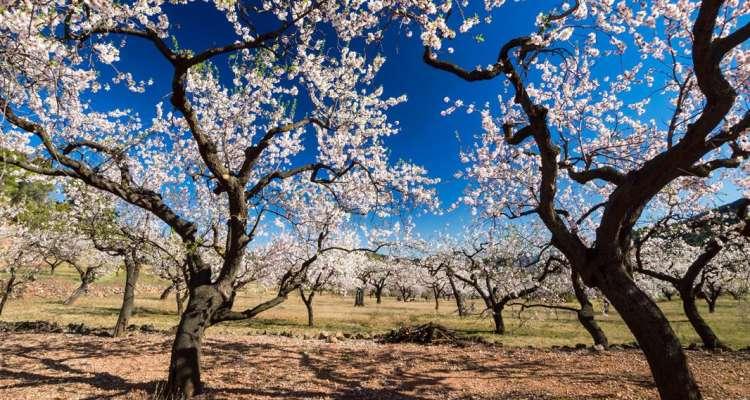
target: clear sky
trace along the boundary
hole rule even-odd
[[[377,51],[388,59],[376,79],[376,84],[383,85],[385,96],[407,95],[408,101],[390,110],[391,120],[399,120],[402,132],[387,139],[387,145],[392,150],[392,160],[404,159],[425,167],[431,176],[442,179],[437,188],[444,209],[455,202],[467,183],[454,177],[463,167],[459,160],[459,149],[471,146],[473,135],[480,133],[480,113],[467,114],[462,111],[444,118],[439,112],[447,107],[443,97],[459,98],[466,102],[476,101],[479,107],[486,101],[496,102],[502,80],[468,83],[451,75],[428,66],[422,60],[423,48],[417,32],[410,38],[406,37],[404,27],[389,30],[380,45],[367,51]],[[153,114],[154,105],[161,100],[169,107],[171,68],[149,42],[129,38],[126,48],[121,49],[121,65],[124,71],[132,72],[136,80],[154,79],[144,94],[135,94],[117,86],[93,103],[109,107],[132,107],[147,122]],[[444,45],[456,48],[450,59],[468,68],[480,64],[485,65],[495,62],[500,45],[512,37],[534,31],[535,16],[543,9],[558,4],[551,1],[535,1],[522,3],[508,2],[498,15],[503,17],[501,23],[483,24],[474,33],[483,33],[486,39],[482,44],[468,38]],[[236,37],[223,16],[209,5],[201,2],[196,2],[187,7],[166,7],[170,16],[171,33],[175,35],[180,47],[198,51],[209,47],[231,43]],[[425,215],[418,219],[419,230],[425,232],[466,223],[472,218],[464,207],[441,216]],[[279,25],[277,21],[267,21],[269,30]],[[223,60],[219,59],[215,62],[220,65]]]
[[[443,99],[447,96],[452,102],[458,97],[466,103],[475,102],[478,109],[488,100],[494,107],[503,84],[503,79],[470,83],[428,66],[422,60],[423,49],[416,30],[412,38],[406,38],[404,27],[393,27],[377,49],[387,60],[376,80],[376,84],[383,85],[385,96],[407,95],[408,101],[390,110],[391,119],[400,121],[401,134],[386,139],[394,160],[404,159],[426,167],[431,176],[441,178],[437,191],[445,209],[455,202],[465,187],[467,182],[454,177],[463,167],[459,160],[459,149],[472,146],[474,136],[481,132],[479,112],[468,114],[461,110],[448,117],[441,116],[439,112],[448,106]],[[555,0],[509,1],[495,13],[493,24],[480,24],[472,34],[482,34],[486,40],[480,43],[467,36],[454,42],[444,42],[444,47],[454,47],[455,53],[441,56],[468,68],[493,63],[502,44],[511,38],[533,32],[536,14],[561,4]],[[169,105],[171,68],[149,42],[130,39],[121,56],[121,65],[138,80],[154,78],[154,85],[147,88],[146,94],[133,94],[120,87],[107,94],[108,98],[96,100],[123,107],[134,107],[147,121],[153,113],[154,104],[160,100]],[[180,47],[198,51],[209,47],[231,43],[236,37],[223,16],[209,5],[199,1],[188,7],[168,7],[172,30]],[[454,228],[469,222],[471,218],[469,211],[463,206],[457,210],[440,216],[428,215],[418,218],[418,229],[424,234],[443,229],[448,225]],[[270,30],[278,26],[278,20],[259,21]],[[221,69],[222,60],[217,58],[216,62]]]

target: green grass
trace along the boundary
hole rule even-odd
[[[374,298],[366,298],[366,307],[353,308],[353,298],[323,294],[316,296],[314,304],[316,324],[315,328],[308,328],[305,306],[294,292],[286,302],[252,320],[221,324],[211,328],[208,333],[239,334],[270,332],[317,333],[321,331],[358,333],[381,333],[400,326],[436,321],[471,336],[479,336],[511,346],[525,346],[546,347],[557,345],[589,344],[591,340],[572,312],[536,309],[526,310],[519,319],[518,308],[508,308],[504,314],[507,333],[503,336],[492,334],[492,319],[475,316],[460,318],[456,316],[453,301],[441,301],[440,310],[435,312],[433,301],[399,302],[392,298],[383,298],[383,304],[377,305]],[[95,327],[112,327],[116,321],[121,299],[118,294],[104,297],[84,296],[73,306],[62,305],[63,298],[49,298],[31,297],[10,300],[1,319],[14,321],[27,320],[49,320],[64,324],[83,323]],[[715,313],[709,314],[704,302],[699,302],[700,312],[722,340],[731,347],[736,348],[750,346],[750,301],[721,298]],[[162,301],[158,299],[158,290],[151,290],[149,294],[139,296],[136,300],[136,312],[130,322],[134,324],[151,324],[160,329],[169,329],[178,323],[174,296]],[[700,341],[682,312],[679,300],[658,303],[684,344]],[[623,343],[635,341],[622,321],[612,310],[609,316],[597,315],[597,319],[612,343]],[[250,287],[237,296],[235,309],[243,309],[273,297],[273,293]],[[53,277],[46,275],[39,280],[53,284],[66,281],[74,285],[79,281],[76,272],[69,268],[60,267]],[[105,277],[93,285],[102,287],[119,287],[124,280],[124,273]],[[139,284],[155,287],[165,287],[167,283],[143,272]],[[480,302],[475,301],[476,310],[482,310]]]

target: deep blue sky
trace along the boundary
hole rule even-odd
[[[479,112],[467,115],[461,110],[448,117],[442,117],[439,112],[448,106],[442,101],[446,95],[452,99],[460,98],[467,103],[477,99],[477,105],[495,100],[503,80],[470,84],[446,73],[427,66],[422,60],[423,49],[416,26],[412,38],[404,36],[405,29],[393,27],[378,48],[368,48],[368,54],[376,51],[385,56],[387,61],[377,77],[376,84],[384,86],[385,96],[397,96],[407,93],[408,101],[391,109],[390,116],[401,123],[401,133],[386,139],[394,160],[403,159],[424,166],[431,176],[440,178],[442,182],[437,187],[442,204],[446,208],[456,201],[467,182],[455,179],[453,175],[463,167],[459,160],[459,149],[470,147],[473,135],[480,132]],[[165,108],[172,107],[169,103],[171,68],[150,43],[137,39],[129,39],[126,47],[121,50],[121,61],[117,65],[124,71],[132,72],[136,80],[154,78],[154,85],[147,88],[146,94],[134,94],[118,86],[101,99],[96,99],[94,104],[109,107],[129,107],[140,113],[145,122],[151,119],[155,102],[164,101]],[[455,52],[449,58],[469,68],[479,64],[486,65],[495,61],[500,44],[512,37],[533,31],[534,18],[544,5],[555,5],[552,1],[535,2],[538,7],[533,7],[528,3],[509,3],[498,16],[507,16],[502,23],[481,26],[487,40],[483,43],[477,43],[469,38],[444,45],[455,47]],[[196,2],[187,7],[167,7],[171,23],[170,33],[175,35],[180,47],[197,51],[210,47],[230,43],[236,38],[225,18],[206,3]],[[468,210],[462,208],[442,216],[426,215],[419,217],[419,230],[426,233],[449,224],[455,227],[471,220]],[[278,21],[267,21],[268,29],[277,26]]]
[[[449,106],[442,101],[447,96],[452,100],[459,98],[467,103],[476,102],[478,110],[486,100],[494,107],[497,103],[497,94],[502,91],[503,80],[468,83],[447,73],[432,68],[423,63],[421,42],[416,27],[412,39],[404,35],[405,28],[392,27],[378,49],[368,49],[369,54],[374,50],[387,57],[387,61],[376,80],[377,84],[383,85],[386,97],[407,94],[408,101],[390,110],[391,119],[400,121],[402,130],[400,134],[387,139],[393,160],[404,159],[426,167],[430,175],[442,179],[437,189],[444,208],[454,203],[467,183],[453,177],[463,166],[459,160],[459,149],[471,147],[473,135],[481,133],[479,111],[467,115],[462,109],[447,117],[442,117],[439,112]],[[509,2],[494,14],[494,23],[490,25],[482,24],[471,32],[483,34],[486,40],[479,44],[467,36],[453,43],[444,42],[444,47],[453,46],[456,53],[442,56],[467,68],[494,63],[500,46],[508,39],[533,32],[535,16],[540,12],[559,5],[558,1],[544,1]],[[137,80],[154,78],[155,84],[147,89],[146,94],[133,94],[120,87],[107,94],[106,106],[131,107],[147,120],[153,115],[154,103],[164,100],[165,108],[172,107],[169,103],[171,68],[149,42],[131,38],[121,55],[123,69],[132,72]],[[168,7],[172,33],[176,36],[180,47],[198,51],[210,47],[231,43],[236,37],[222,15],[203,2],[195,2],[186,7]],[[426,235],[451,225],[451,230],[470,222],[471,217],[466,207],[442,216],[426,215],[418,219],[419,231]],[[270,29],[279,25],[277,20],[260,21]],[[220,67],[222,60],[217,58],[216,62]],[[451,25],[457,26],[454,19]]]

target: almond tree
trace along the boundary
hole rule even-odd
[[[22,288],[35,280],[41,271],[41,262],[39,253],[32,250],[37,242],[44,239],[39,237],[39,233],[31,231],[24,227],[20,226],[3,225],[0,229],[0,243],[2,243],[2,252],[0,252],[0,270],[3,274],[3,279],[0,280],[0,316],[8,300]]]
[[[701,395],[676,335],[658,306],[633,282],[631,254],[634,228],[652,199],[669,184],[684,177],[708,178],[717,170],[743,167],[749,151],[747,138],[750,116],[742,94],[748,91],[750,23],[743,19],[750,7],[747,2],[727,2],[720,0],[682,1],[614,2],[610,0],[581,0],[538,14],[536,31],[513,38],[475,37],[499,42],[497,57],[476,68],[466,68],[448,60],[451,51],[462,51],[443,44],[458,34],[448,25],[453,15],[461,25],[458,31],[475,33],[481,23],[502,23],[502,19],[492,15],[492,8],[505,2],[485,2],[489,19],[473,15],[476,5],[447,2],[430,16],[406,8],[399,11],[401,18],[419,23],[425,48],[423,60],[429,65],[467,81],[496,80],[504,82],[497,109],[455,102],[445,113],[464,106],[468,112],[481,107],[483,133],[475,148],[462,154],[469,166],[465,174],[476,183],[467,192],[466,203],[484,210],[489,217],[535,215],[548,227],[553,245],[563,253],[586,286],[598,288],[618,311],[644,351],[662,399],[700,399]],[[619,63],[607,62],[615,56]]]
[[[454,251],[454,255],[458,260],[451,268],[452,275],[472,288],[484,302],[486,309],[492,316],[494,324],[494,334],[505,334],[505,326],[502,313],[510,302],[545,290],[545,281],[552,275],[558,272],[561,265],[560,258],[545,255],[549,245],[536,246],[517,234],[510,232],[500,237],[496,235],[478,236],[467,239],[468,243]]]
[[[744,220],[748,201],[744,199],[731,214],[737,213],[739,220],[718,212],[710,211],[697,216],[686,216],[677,214],[672,210],[649,229],[635,241],[636,268],[638,272],[657,280],[671,284],[679,294],[685,314],[694,329],[701,339],[705,348],[712,350],[726,348],[708,324],[699,313],[695,301],[699,293],[714,301],[722,291],[716,290],[719,277],[728,273],[724,269],[730,270],[743,263],[742,257],[750,248],[748,237],[742,234],[748,221]]]
[[[189,299],[175,335],[166,390],[172,395],[189,397],[204,391],[200,366],[202,338],[206,328],[218,323],[248,319],[284,301],[286,292],[248,310],[233,310],[238,278],[255,237],[263,231],[264,216],[285,213],[279,194],[302,191],[310,183],[326,188],[326,201],[352,213],[388,216],[397,205],[431,202],[435,194],[422,188],[431,182],[420,167],[405,163],[390,164],[381,138],[397,133],[398,127],[386,118],[386,111],[406,98],[382,98],[383,89],[371,84],[385,58],[366,55],[338,43],[367,42],[379,37],[379,19],[364,3],[273,1],[259,6],[220,1],[213,3],[217,13],[223,13],[236,35],[225,44],[201,49],[184,49],[169,41],[169,35],[178,33],[160,0],[121,4],[107,1],[50,3],[39,0],[4,9],[0,23],[0,52],[4,57],[0,73],[0,108],[3,112],[3,146],[16,152],[0,151],[2,161],[39,174],[75,180],[119,198],[123,202],[152,214],[180,237],[185,248]],[[169,70],[166,76],[136,77],[121,60],[129,53],[119,51],[135,40],[152,46]],[[148,90],[150,79],[169,79],[169,105],[154,103],[155,115],[147,125],[126,101]],[[108,110],[92,100],[122,86],[135,93],[115,100],[126,104]],[[275,29],[258,31],[270,21],[277,20]],[[318,147],[304,151],[307,137]],[[170,7],[195,7],[193,2]],[[210,249],[221,242],[221,253]]]

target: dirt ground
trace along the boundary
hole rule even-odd
[[[472,399],[544,400],[553,399],[657,399],[656,393],[645,360],[638,350],[620,350],[597,353],[590,350],[566,351],[493,347],[478,344],[463,348],[399,344],[384,345],[362,340],[349,340],[336,343],[271,336],[230,336],[214,335],[205,340],[203,364],[208,399]],[[0,399],[149,399],[166,375],[171,337],[161,334],[135,334],[118,339],[66,334],[0,333]],[[698,351],[689,351],[690,363],[707,400],[750,399],[750,354],[744,351],[711,355]]]

